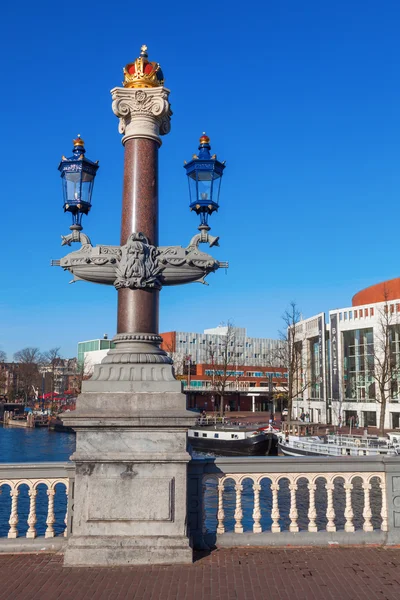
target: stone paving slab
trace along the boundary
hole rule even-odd
[[[0,556],[0,600],[160,600],[250,600],[254,599],[291,600],[357,600],[361,599],[400,600],[400,548],[375,548],[347,547],[315,548],[241,548],[216,550],[209,554],[197,553],[193,565],[149,566],[117,568],[64,568],[62,554],[13,554]]]

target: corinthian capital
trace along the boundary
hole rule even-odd
[[[160,136],[169,133],[170,129],[170,118],[172,113],[168,99],[169,94],[169,90],[163,87],[153,88],[123,88],[117,87],[111,90],[112,98],[112,109],[114,113],[119,119],[119,132],[123,135],[122,142],[124,143],[131,138],[149,138],[154,140],[161,145],[161,141]]]

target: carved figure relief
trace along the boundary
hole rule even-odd
[[[141,233],[132,233],[125,245],[121,247],[121,259],[117,262],[116,271],[117,277],[113,284],[118,289],[122,288],[139,289],[148,288],[155,289],[161,289],[162,285],[159,276],[164,267],[159,262],[158,257],[159,253],[157,248],[149,244],[148,238]]]

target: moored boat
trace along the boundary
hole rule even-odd
[[[277,453],[277,447],[278,439],[274,433],[268,430],[235,428],[230,426],[219,425],[211,426],[200,426],[196,428],[189,429],[188,434],[188,440],[194,450],[205,452],[223,455],[273,455]]]
[[[374,436],[331,435],[319,436],[311,436],[307,437],[281,434],[279,437],[279,449],[285,456],[364,456],[383,455],[396,456],[400,454],[400,435],[398,443],[391,439]]]

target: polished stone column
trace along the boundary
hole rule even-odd
[[[126,244],[129,236],[134,232],[140,232],[144,233],[152,245],[158,245],[158,151],[159,145],[156,140],[145,138],[130,138],[125,143],[124,176],[121,234],[121,246]],[[158,290],[141,290],[119,289],[118,294],[118,312],[117,333],[131,332],[158,333],[158,310],[159,294]]]

